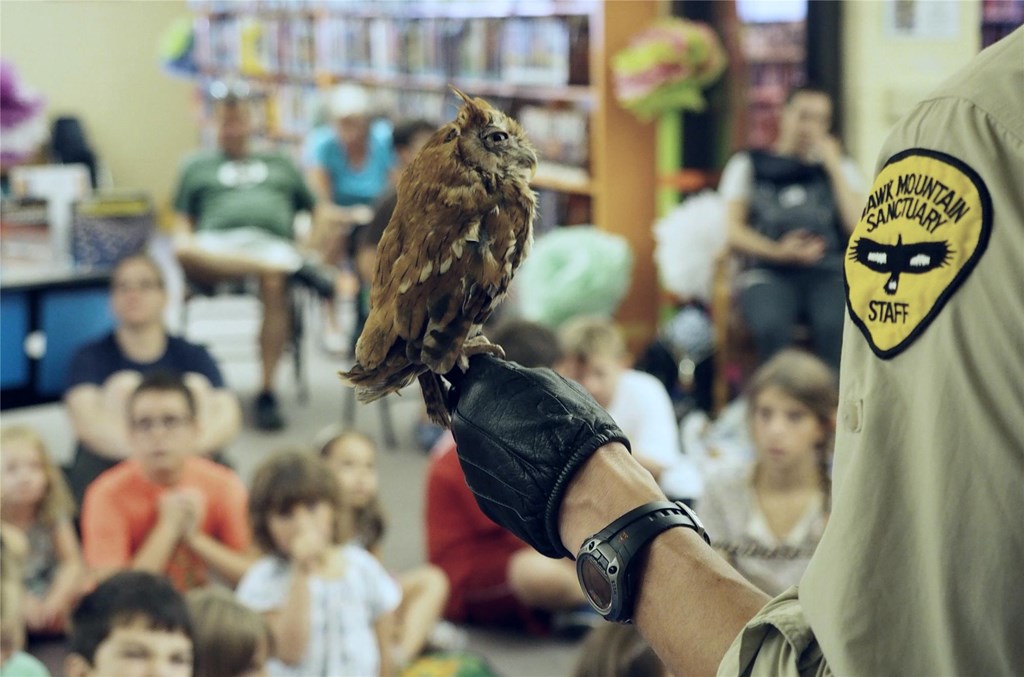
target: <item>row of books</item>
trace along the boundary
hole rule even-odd
[[[583,16],[511,18],[424,18],[335,16],[317,17],[302,13],[290,15],[225,15],[199,16],[196,20],[197,61],[204,69],[233,71],[256,76],[312,77],[319,72],[346,76],[394,76],[457,77],[492,80],[521,85],[557,86],[588,83],[588,20]]]
[[[588,115],[583,111],[576,109],[555,109],[539,106],[527,105],[519,109],[517,117],[530,139],[537,149],[541,159],[553,162],[586,168],[589,158],[589,136]]]
[[[193,11],[211,14],[243,13],[254,14],[305,12],[323,14],[348,14],[394,16],[508,17],[513,16],[544,16],[574,14],[589,14],[600,0],[350,0],[188,0],[188,5]]]

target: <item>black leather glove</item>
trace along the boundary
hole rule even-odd
[[[484,514],[521,538],[542,554],[554,558],[571,556],[561,541],[558,520],[563,495],[574,473],[600,446],[617,441],[629,448],[629,441],[607,412],[579,387],[547,369],[530,369],[487,355],[475,355],[466,374],[457,369],[445,378],[452,382],[449,405],[459,458],[466,480]]]

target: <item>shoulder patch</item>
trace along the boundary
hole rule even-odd
[[[988,190],[978,173],[958,158],[933,150],[909,149],[890,158],[874,182],[863,213],[850,239],[844,269],[849,313],[877,356],[889,360],[910,346],[925,330],[972,271],[988,245],[992,224],[992,204]]]

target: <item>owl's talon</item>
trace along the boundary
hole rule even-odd
[[[479,334],[469,338],[464,342],[461,354],[460,359],[465,359],[468,367],[468,358],[474,355],[481,354],[489,354],[500,359],[505,359],[505,352],[501,346],[493,343],[482,334]]]

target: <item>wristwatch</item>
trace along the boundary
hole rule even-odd
[[[582,589],[592,607],[607,620],[622,623],[631,623],[636,591],[636,569],[634,565],[637,556],[650,541],[667,529],[679,526],[693,529],[710,545],[710,540],[696,514],[682,502],[659,501],[645,504],[630,511],[583,542],[576,559],[577,574]]]

